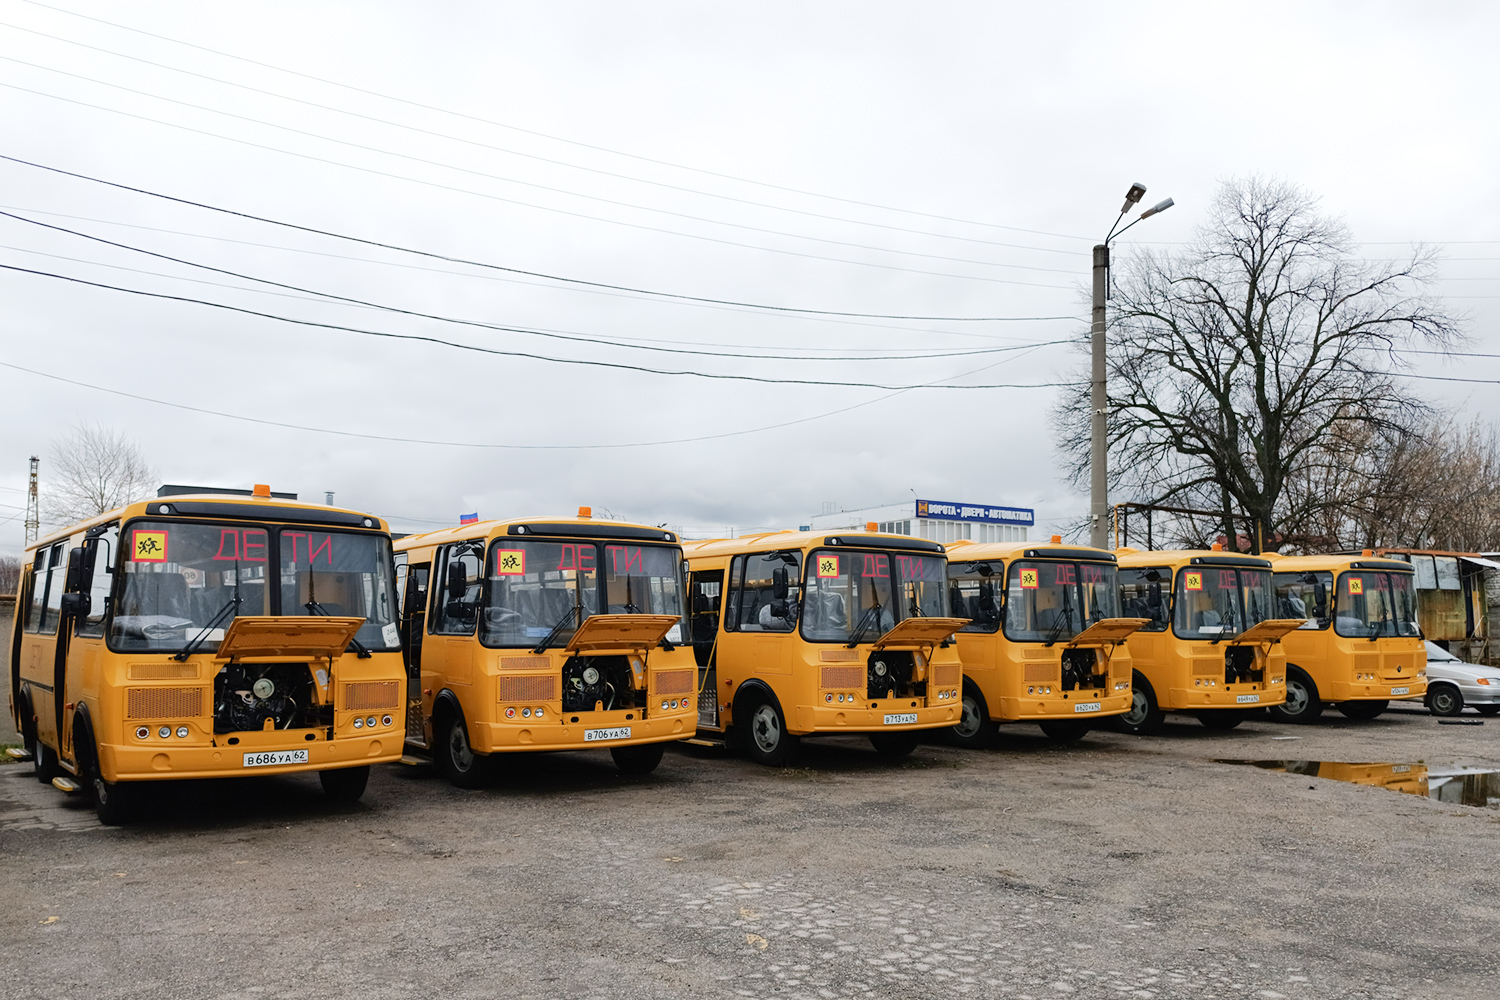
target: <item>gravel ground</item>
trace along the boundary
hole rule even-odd
[[[809,742],[799,767],[774,772],[715,749],[675,748],[652,777],[621,778],[602,752],[518,757],[490,789],[457,791],[423,767],[378,768],[359,806],[328,807],[311,776],[158,785],[150,819],[119,830],[98,827],[87,804],[35,783],[27,765],[0,766],[0,893],[11,928],[0,947],[6,997],[657,997],[671,990],[711,997],[1380,997],[1495,997],[1499,809],[1450,805],[1387,790],[1221,763],[1217,759],[1384,761],[1500,767],[1500,724],[1449,727],[1410,709],[1358,724],[1331,713],[1315,728],[1251,722],[1228,734],[1176,719],[1162,737],[1142,739],[1101,732],[1070,748],[1046,744],[1031,726],[1009,728],[989,752],[926,744],[904,762],[881,759],[855,738]]]

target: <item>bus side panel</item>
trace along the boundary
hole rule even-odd
[[[74,705],[72,710],[65,710],[62,737],[67,758],[76,759],[77,748],[73,746],[73,721],[79,705],[89,704],[89,720],[97,743],[114,743],[120,741],[120,723],[116,712],[110,711],[102,704],[101,655],[103,640],[99,638],[81,638],[71,635],[68,646],[64,688],[65,705]],[[73,631],[74,623],[69,622],[69,631]]]
[[[958,645],[964,676],[978,688],[991,718],[997,718],[1002,699],[1014,693],[1008,675],[1013,672],[1009,663],[999,664],[1001,640],[998,633],[993,634],[959,632]]]

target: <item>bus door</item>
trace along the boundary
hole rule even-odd
[[[427,594],[431,563],[398,566],[403,571],[401,614],[401,637],[407,680],[406,742],[425,747],[427,743],[424,725],[423,694],[421,671],[423,640],[425,628]]]
[[[699,670],[697,707],[699,728],[720,729],[717,697],[716,652],[724,574],[722,569],[689,573],[689,586],[691,639]]]
[[[90,529],[82,546],[73,548],[68,552],[55,659],[55,687],[64,711],[58,713],[59,752],[77,761],[73,740],[73,714],[88,695],[96,698],[100,687],[99,658],[104,642],[104,624],[112,596],[118,556],[119,524],[115,523]]]
[[[57,682],[58,629],[65,575],[66,544],[61,542],[36,552],[33,564],[28,607],[16,610],[18,617],[25,614],[21,672],[28,682],[31,710],[36,719],[36,734],[39,740],[60,749],[59,724],[62,702]]]

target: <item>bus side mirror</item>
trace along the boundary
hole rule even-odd
[[[86,618],[91,612],[91,595],[86,592],[69,592],[63,594],[61,598],[61,614],[64,619],[71,618]]]
[[[787,599],[789,592],[788,573],[785,568],[778,568],[772,571],[772,579],[773,583],[772,592],[773,599],[783,601]]]
[[[450,601],[462,601],[466,595],[468,586],[467,575],[462,565],[458,563],[449,563],[448,568],[447,593]]]
[[[75,593],[85,588],[85,549],[80,546],[72,548],[69,552],[64,589],[64,593]]]

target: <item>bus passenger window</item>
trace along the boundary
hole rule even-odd
[[[116,576],[116,561],[118,554],[119,524],[112,524],[103,534],[87,542],[92,550],[93,569],[90,584],[90,614],[79,624],[78,631],[79,636],[97,637],[104,635],[104,622],[109,612],[113,586]]]
[[[482,550],[480,543],[453,544],[443,551],[440,563],[441,568],[433,587],[434,603],[433,623],[430,631],[435,634],[474,635],[480,598],[482,577],[480,554]]]
[[[31,580],[30,603],[26,613],[26,631],[33,633],[43,632],[44,614],[48,581],[48,562],[50,549],[41,549],[36,553]]]
[[[975,633],[993,633],[999,629],[1000,611],[996,583],[1002,571],[989,563],[952,563],[949,567],[951,613],[956,617],[972,619],[961,631]]]
[[[1165,631],[1169,624],[1167,600],[1163,590],[1163,584],[1171,579],[1171,570],[1167,567],[1148,567],[1144,568],[1122,568],[1118,570],[1118,578],[1122,612],[1123,616],[1150,619],[1140,631],[1145,632]]]
[[[1329,611],[1328,595],[1332,588],[1332,572],[1280,573],[1274,574],[1274,586],[1277,610],[1280,617],[1309,619],[1301,628],[1310,629],[1326,629],[1333,619]]]

